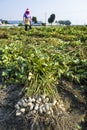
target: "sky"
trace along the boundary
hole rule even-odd
[[[72,24],[87,24],[87,0],[0,0],[0,19],[11,20],[21,20],[23,19],[23,15],[26,9],[29,8],[31,13],[32,18],[33,16],[37,17],[38,22],[39,21],[42,21],[47,23],[48,22],[48,18],[49,18],[51,14],[55,14],[55,20],[59,21],[60,20],[70,20]]]

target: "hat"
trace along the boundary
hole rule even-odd
[[[26,14],[30,14],[30,11],[27,7],[26,12]]]

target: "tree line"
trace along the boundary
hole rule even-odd
[[[63,25],[71,25],[71,21],[69,20],[61,20],[57,21],[57,20],[55,21],[55,17],[56,17],[55,14],[51,14],[49,18],[48,19],[48,23],[52,25],[53,21],[54,23],[54,20],[56,24]],[[38,19],[37,21],[37,17],[34,17],[33,15],[32,20],[34,23],[37,23]]]

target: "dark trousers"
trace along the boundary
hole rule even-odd
[[[26,30],[31,29],[31,25],[25,25],[25,31],[28,31]]]

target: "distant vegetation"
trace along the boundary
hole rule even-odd
[[[56,21],[54,22],[60,25],[71,25],[71,21],[69,20],[58,20],[60,21]]]
[[[48,23],[51,23],[51,26],[54,21],[55,19],[55,14],[51,14],[49,18],[48,19]]]
[[[37,18],[33,16],[32,18],[32,22],[37,23]]]

